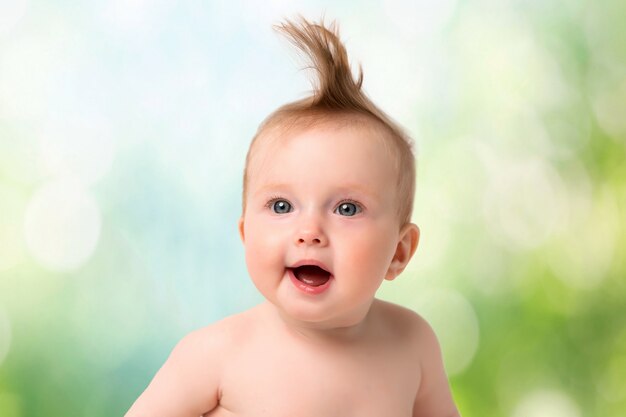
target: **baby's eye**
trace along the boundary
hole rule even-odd
[[[278,199],[269,202],[268,205],[274,213],[281,214],[287,213],[292,211],[292,207],[290,203],[287,201],[282,199]]]
[[[335,209],[335,213],[337,213],[343,216],[353,216],[358,213],[362,211],[361,207],[354,203],[348,202],[343,202]]]

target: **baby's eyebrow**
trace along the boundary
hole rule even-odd
[[[350,194],[355,193],[360,195],[364,195],[369,198],[375,198],[377,195],[365,187],[358,184],[345,184],[337,187],[337,191],[341,193],[345,193]]]
[[[270,184],[266,184],[255,191],[254,195],[262,194],[271,190],[289,190],[291,187],[291,185],[287,183],[268,183]]]
[[[337,186],[333,191],[336,193],[356,194],[363,195],[369,198],[376,198],[377,194],[373,193],[373,192],[362,185],[354,183],[348,183]],[[276,190],[282,190],[289,191],[294,188],[293,184],[285,183],[269,183],[259,188],[254,194],[257,195],[265,193],[269,191]]]

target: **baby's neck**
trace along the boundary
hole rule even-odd
[[[331,344],[345,344],[358,343],[368,338],[371,333],[372,310],[375,310],[376,299],[367,313],[362,319],[353,321],[348,324],[316,323],[301,322],[285,315],[273,305],[269,302],[265,303],[268,313],[272,315],[276,318],[276,322],[289,334],[295,338],[305,341],[314,343]]]

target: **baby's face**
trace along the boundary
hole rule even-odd
[[[313,128],[278,140],[259,143],[248,169],[249,176],[246,210],[240,222],[240,230],[245,249],[247,266],[252,280],[261,293],[278,308],[283,317],[320,327],[354,325],[364,318],[383,279],[393,279],[396,275],[388,270],[400,237],[396,189],[397,175],[392,154],[368,127],[329,127]]]

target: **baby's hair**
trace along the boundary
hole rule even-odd
[[[247,154],[244,174],[243,197],[243,209],[245,213],[248,176],[248,170],[255,146],[262,137],[281,137],[286,133],[295,130],[304,130],[321,125],[361,126],[369,123],[371,128],[381,135],[384,142],[393,145],[388,147],[394,155],[397,173],[398,213],[402,225],[410,222],[413,206],[415,183],[415,161],[410,138],[398,124],[393,121],[368,98],[361,88],[363,80],[363,72],[360,65],[357,81],[353,78],[346,50],[340,39],[336,22],[332,22],[326,27],[322,19],[319,24],[310,22],[301,16],[297,23],[288,20],[273,27],[285,35],[310,61],[310,68],[316,72],[317,78],[312,81],[314,89],[311,96],[283,105],[267,117],[260,125],[253,139]]]

